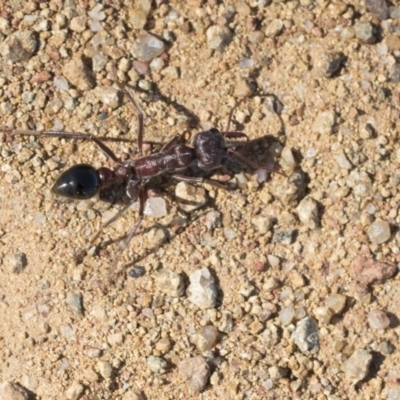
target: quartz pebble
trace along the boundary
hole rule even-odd
[[[308,352],[314,353],[318,352],[319,348],[318,326],[315,320],[311,317],[305,317],[297,323],[295,330],[292,335],[293,338],[296,344],[303,353]]]
[[[397,386],[391,387],[388,390],[386,400],[396,400],[400,399],[400,387],[398,384]]]
[[[320,225],[320,221],[318,209],[318,203],[311,197],[307,196],[300,202],[296,209],[298,213],[299,218],[303,225],[311,229],[314,229]]]
[[[222,224],[222,216],[220,212],[215,210],[211,210],[213,211],[209,211],[206,215],[205,224],[208,230],[213,230],[217,228],[220,228]]]
[[[208,268],[204,268],[195,271],[189,276],[190,284],[187,291],[188,300],[202,309],[213,308],[217,305],[217,288],[215,280]]]
[[[280,19],[274,19],[268,24],[265,31],[265,35],[270,38],[273,38],[279,35],[281,32],[283,28],[283,21]]]
[[[381,310],[371,310],[368,315],[368,323],[371,329],[384,329],[388,328],[390,324],[390,320],[385,312]]]
[[[146,201],[144,209],[144,214],[155,218],[159,218],[163,217],[167,215],[166,202],[162,197],[151,197]]]
[[[66,303],[67,305],[76,316],[81,317],[82,317],[84,313],[83,304],[83,297],[81,293],[79,292],[71,291],[67,293],[66,299]]]
[[[29,400],[31,397],[26,389],[21,386],[18,384],[7,381],[3,381],[0,385],[0,398],[4,400]]]
[[[113,109],[117,108],[120,104],[121,97],[120,99],[120,97],[119,90],[113,87],[107,86],[97,86],[94,91],[94,95],[104,104]]]
[[[325,300],[325,304],[329,309],[333,311],[334,314],[339,314],[344,310],[346,303],[346,296],[341,294],[332,294]]]
[[[201,392],[205,387],[207,383],[208,379],[210,375],[210,369],[205,359],[201,356],[184,359],[178,365],[178,370],[180,375],[186,382],[189,388],[190,394],[195,394]]]
[[[206,34],[207,39],[208,47],[213,50],[223,51],[228,44],[229,44],[232,39],[232,33],[229,28],[219,25],[212,25],[207,29]]]
[[[217,328],[212,325],[210,325],[203,328],[199,329],[196,333],[192,335],[191,340],[192,342],[200,352],[208,351],[213,348],[217,340],[218,336],[218,332]]]
[[[156,374],[162,374],[166,372],[167,368],[167,363],[163,358],[155,356],[149,356],[147,359],[147,364],[150,370],[151,371]]]
[[[169,296],[174,297],[180,297],[184,295],[185,286],[184,285],[184,280],[182,274],[174,272],[169,269],[165,269],[158,274],[155,279],[155,284],[157,289]]]
[[[390,227],[389,223],[386,221],[376,220],[378,221],[375,221],[369,226],[368,231],[368,236],[371,242],[377,244],[381,244],[387,242],[390,238],[391,234]]]
[[[369,22],[365,21],[357,21],[354,26],[356,37],[362,42],[370,44],[374,43],[376,41],[374,29],[373,25]]]
[[[206,192],[204,188],[193,185],[186,182],[180,182],[176,185],[175,194],[178,203],[178,207],[185,212],[191,212],[203,206],[207,203],[207,196]]]
[[[365,379],[368,374],[370,365],[372,361],[372,355],[367,351],[362,349],[358,349],[342,364],[341,368],[345,373],[348,378],[357,382],[361,380]]]
[[[294,319],[295,315],[295,311],[293,306],[283,307],[279,314],[279,319],[282,325],[285,326],[286,326],[292,323]]]
[[[65,395],[68,400],[78,400],[85,388],[79,381],[74,381],[65,392]]]
[[[108,362],[107,361],[99,360],[97,363],[97,367],[100,374],[104,379],[108,379],[112,376],[113,372],[113,369],[112,365]]]
[[[295,170],[296,166],[296,161],[293,154],[292,149],[286,146],[282,149],[281,155],[280,164],[283,170],[289,175]]]
[[[312,125],[312,130],[323,135],[328,135],[332,133],[334,124],[335,124],[336,120],[336,113],[332,110],[327,110],[318,114]]]
[[[272,219],[267,217],[257,216],[258,217],[253,217],[251,221],[254,226],[258,229],[258,231],[261,235],[265,234],[271,230],[273,224],[273,220]]]
[[[161,55],[165,50],[165,44],[161,40],[154,36],[144,31],[138,38],[136,44],[133,49],[134,56],[140,60],[145,62],[149,62],[155,58]]]

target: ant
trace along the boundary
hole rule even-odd
[[[126,87],[116,80],[118,87],[134,106],[137,114],[137,145],[139,152],[139,157],[131,160],[121,161],[104,142],[105,138],[98,138],[90,134],[52,130],[40,132],[36,131],[12,130],[0,127],[0,131],[8,132],[13,136],[19,135],[42,136],[52,136],[60,138],[89,140],[95,143],[100,149],[115,165],[113,169],[102,167],[96,170],[93,166],[86,164],[80,164],[74,165],[62,173],[50,190],[57,195],[76,200],[88,199],[94,197],[104,188],[116,183],[125,185],[126,193],[130,201],[115,216],[105,223],[91,239],[86,249],[78,254],[76,260],[79,264],[86,254],[88,248],[96,241],[103,229],[119,218],[135,201],[139,200],[139,215],[136,222],[128,233],[122,247],[122,251],[126,248],[137,231],[144,218],[144,209],[147,198],[146,184],[153,178],[162,175],[167,175],[175,180],[196,183],[205,182],[204,178],[184,175],[180,173],[196,163],[199,168],[206,171],[214,170],[226,164],[234,155],[255,170],[260,169],[285,175],[281,171],[256,164],[238,151],[238,147],[228,148],[226,139],[248,138],[244,132],[229,131],[234,110],[241,102],[236,103],[229,113],[226,131],[222,132],[215,128],[197,133],[192,140],[190,146],[183,143],[183,135],[177,134],[158,151],[149,155],[143,155],[144,124],[144,113]]]

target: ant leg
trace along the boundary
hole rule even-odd
[[[83,260],[83,259],[86,255],[88,250],[100,236],[103,231],[103,229],[109,226],[110,225],[122,216],[130,207],[133,203],[133,201],[130,201],[127,205],[117,212],[118,213],[102,225],[98,231],[93,235],[87,244],[85,248],[86,249],[81,250],[75,258],[76,261],[79,265]]]
[[[91,134],[87,134],[78,132],[70,132],[58,131],[54,130],[38,132],[39,131],[19,130],[14,130],[10,132],[11,136],[47,136],[60,138],[73,139],[89,140],[94,142],[102,151],[105,155],[113,161],[117,163],[119,162],[119,160],[112,150],[105,144],[102,142],[105,140],[114,140],[114,138],[98,138]],[[0,131],[7,131],[9,130],[4,130],[0,127]]]
[[[131,102],[135,108],[137,112],[137,120],[138,124],[137,135],[137,143],[140,155],[141,154],[143,154],[142,149],[143,145],[144,127],[144,114],[143,112],[134,98],[131,94],[125,87],[122,83],[118,81],[116,71],[114,66],[113,72],[115,79],[115,81],[120,89],[124,94]]]
[[[169,175],[174,179],[180,181],[196,184],[199,183],[206,183],[218,188],[226,189],[225,185],[219,181],[210,179],[205,179],[201,177],[192,177],[184,175],[176,174],[172,174],[174,175]]]
[[[266,170],[268,172],[273,172],[281,175],[285,177],[286,177],[286,174],[278,169],[260,165],[254,162],[237,151],[233,150],[228,150],[228,154],[230,155],[234,155],[255,170],[262,169]]]
[[[230,139],[245,138],[246,138],[247,142],[249,140],[248,136],[244,133],[242,132],[238,132],[235,131],[231,132],[223,132],[225,138]]]
[[[229,130],[231,122],[233,115],[233,113],[238,106],[242,103],[247,96],[242,99],[236,102],[234,106],[232,108],[229,114],[228,119],[226,131],[225,130],[224,135],[229,132]]]

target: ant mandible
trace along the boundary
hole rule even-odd
[[[119,159],[109,147],[104,143],[104,139],[100,139],[90,134],[52,130],[40,132],[36,131],[11,130],[0,127],[0,131],[8,132],[12,135],[53,136],[60,138],[89,140],[95,143],[100,149],[115,165],[113,169],[102,167],[97,169],[87,164],[80,164],[74,165],[62,173],[50,190],[57,195],[76,200],[88,199],[94,197],[104,188],[113,183],[120,183],[125,185],[127,195],[130,200],[115,216],[105,223],[95,235],[91,238],[87,248],[95,242],[104,228],[108,226],[121,216],[135,201],[139,200],[139,217],[127,235],[122,247],[122,251],[126,248],[137,231],[144,217],[144,208],[147,197],[146,184],[153,178],[160,175],[167,175],[176,180],[197,183],[205,182],[203,178],[184,175],[179,173],[195,163],[201,169],[207,171],[216,169],[226,164],[233,155],[237,157],[254,169],[263,169],[269,172],[274,172],[284,175],[281,171],[256,164],[238,151],[236,147],[231,148],[227,147],[226,139],[248,138],[244,132],[229,131],[234,109],[241,103],[236,104],[230,111],[226,131],[222,132],[215,128],[197,133],[192,140],[190,146],[183,143],[182,135],[178,134],[162,146],[161,150],[143,157],[144,122],[144,114],[134,98],[117,79],[116,84],[133,105],[137,113],[137,144],[140,156],[136,159],[123,161]],[[86,253],[86,248],[76,258],[77,262],[81,262]]]

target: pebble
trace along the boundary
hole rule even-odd
[[[389,327],[390,325],[390,320],[385,312],[381,310],[371,310],[368,315],[368,323],[371,329],[385,329]]]
[[[376,18],[381,20],[385,20],[389,18],[389,7],[387,3],[387,0],[365,0],[365,3],[368,9],[373,15]]]
[[[96,98],[106,105],[112,109],[116,109],[120,104],[121,100],[121,98],[119,90],[113,87],[109,86],[97,86],[93,92]]]
[[[213,50],[216,50],[222,52],[231,41],[233,37],[231,30],[227,27],[219,25],[212,25],[207,29],[206,34],[208,47]]]
[[[122,333],[121,332],[117,332],[115,333],[109,334],[107,337],[107,341],[112,347],[116,346],[120,346],[124,341],[124,337]]]
[[[200,392],[204,389],[207,384],[208,379],[210,375],[210,369],[205,359],[201,356],[184,359],[178,365],[178,370],[179,374],[184,380],[188,386],[191,394],[196,394]]]
[[[208,212],[207,212],[205,220],[205,226],[206,226],[208,230],[213,230],[222,226],[222,215],[219,211],[213,210]]]
[[[356,37],[358,39],[362,42],[364,43],[371,44],[375,42],[376,41],[374,29],[373,25],[369,22],[365,21],[357,21],[354,26]]]
[[[226,333],[229,333],[233,331],[234,326],[232,313],[228,311],[221,311],[221,318],[220,318],[218,327],[219,331]]]
[[[144,209],[144,213],[145,215],[150,216],[154,218],[159,218],[163,217],[167,215],[166,202],[164,198],[160,197],[151,197],[146,201]]]
[[[326,110],[318,114],[312,125],[312,128],[313,132],[319,133],[323,135],[329,135],[332,133],[336,120],[336,115],[335,111],[331,110]]]
[[[83,61],[79,56],[73,58],[70,62],[66,63],[63,69],[63,74],[68,81],[78,89],[82,91],[86,91],[92,89],[95,85],[95,81],[91,70]]]
[[[150,370],[151,371],[156,374],[162,374],[166,372],[167,368],[167,363],[163,358],[155,356],[149,356],[146,361],[148,366]]]
[[[342,364],[341,369],[345,373],[348,378],[357,382],[362,380],[366,378],[368,374],[370,365],[372,361],[372,355],[367,351],[362,349],[358,349]]]
[[[373,222],[372,222],[368,229],[368,236],[371,242],[377,244],[381,244],[387,242],[390,238],[391,234],[390,225],[387,221],[378,220]]]
[[[203,187],[196,186],[185,182],[180,182],[176,185],[175,194],[177,200],[178,206],[182,211],[187,212],[191,212],[205,205],[208,200],[207,196],[206,191]]]
[[[32,31],[17,31],[8,36],[6,40],[0,45],[0,53],[4,58],[5,61],[18,62],[27,62],[34,54],[39,46],[39,41],[36,33]]]
[[[287,326],[289,325],[293,322],[295,315],[295,311],[293,306],[291,305],[283,308],[282,308],[279,314],[279,320],[283,326]]]
[[[256,216],[251,219],[251,223],[256,227],[258,231],[261,235],[265,234],[270,231],[273,225],[273,219],[271,218],[260,216]]]
[[[296,209],[300,220],[302,224],[311,229],[317,228],[320,224],[319,209],[317,201],[311,197],[307,196],[300,202]]]
[[[168,238],[169,236],[168,231],[165,227],[158,225],[157,225],[148,230],[146,237],[148,241],[149,246],[153,247],[153,248],[161,246]]]
[[[66,78],[61,76],[59,77],[55,76],[53,81],[54,87],[58,90],[63,90],[67,91],[69,90],[69,86],[68,82]]]
[[[305,174],[301,171],[296,171],[289,177],[282,180],[280,179],[273,179],[270,186],[270,191],[273,196],[277,199],[285,206],[292,207],[296,207],[299,201],[304,197],[306,186]]]
[[[165,49],[165,44],[161,40],[154,36],[146,32],[142,32],[144,33],[140,34],[135,45],[133,49],[133,55],[140,60],[145,62],[149,62],[164,53]]]
[[[397,83],[400,82],[400,63],[394,63],[390,68],[389,72],[390,80]]]
[[[85,389],[85,387],[78,381],[74,381],[65,392],[65,395],[68,400],[77,400],[81,396]]]
[[[133,278],[136,279],[141,277],[145,275],[146,271],[144,267],[140,266],[136,266],[132,268],[131,268],[128,273],[128,276]]]
[[[84,313],[83,302],[83,297],[81,293],[79,292],[71,291],[67,293],[66,300],[66,304],[77,317],[83,317]]]
[[[105,19],[106,18],[106,14],[102,11],[103,7],[103,5],[101,4],[96,4],[93,8],[93,9],[88,12],[88,16],[93,19],[96,20],[101,21]]]
[[[291,175],[295,169],[297,164],[292,151],[290,147],[286,146],[282,149],[280,161],[281,168],[289,175]]]
[[[208,268],[204,268],[195,271],[189,276],[190,284],[187,290],[187,295],[189,301],[197,306],[202,309],[212,308],[216,307],[217,303],[217,296],[218,292],[215,280]]]
[[[343,150],[339,150],[341,151],[335,156],[336,160],[340,167],[344,169],[351,170],[353,166],[352,165],[350,161],[348,159],[346,155]]]
[[[274,38],[277,36],[282,32],[283,28],[283,21],[280,19],[274,19],[268,24],[265,31],[265,35],[270,38]]]
[[[385,355],[389,355],[393,353],[396,349],[394,345],[388,341],[382,341],[379,346],[379,351],[383,353]]]
[[[163,69],[165,65],[165,61],[160,57],[156,57],[151,61],[149,65],[150,69],[154,71],[159,72]]]
[[[295,330],[292,335],[293,338],[296,344],[303,353],[309,352],[311,353],[315,353],[319,351],[319,345],[318,326],[315,320],[311,317],[305,317],[297,323]]]
[[[290,244],[293,242],[295,233],[295,230],[286,230],[284,231],[280,231],[274,232],[273,236],[272,237],[272,242],[275,243]]]
[[[350,272],[353,277],[364,290],[371,284],[380,284],[384,282],[391,277],[397,272],[397,268],[391,265],[373,260],[369,250],[365,245],[361,252],[354,260],[351,265]]]
[[[324,325],[328,325],[330,322],[333,315],[333,314],[332,310],[327,307],[318,307],[314,310],[314,314],[316,318],[318,321],[319,322]]]
[[[31,399],[31,397],[27,390],[21,386],[19,384],[7,381],[3,381],[0,385],[0,399],[5,400],[27,400]]]
[[[372,186],[372,181],[368,174],[364,171],[360,171],[354,170],[349,175],[346,180],[346,185],[353,189],[353,193],[357,196],[366,197],[370,195],[370,190]]]
[[[107,361],[99,360],[97,363],[97,367],[100,374],[104,379],[110,379],[113,373],[113,369],[112,365],[108,362]]]
[[[175,298],[181,297],[184,295],[185,291],[184,279],[182,274],[172,271],[169,269],[165,269],[158,274],[155,278],[155,285],[157,289],[168,296]]]
[[[325,305],[331,310],[332,310],[334,314],[340,314],[344,309],[346,305],[346,301],[347,299],[345,295],[339,294],[330,294],[325,301]]]
[[[18,253],[14,254],[6,254],[2,261],[5,268],[9,273],[19,274],[20,273],[25,269],[27,265],[27,261],[26,256],[24,253]]]
[[[194,334],[191,337],[191,341],[196,347],[198,351],[202,352],[211,350],[215,345],[218,338],[218,330],[214,325],[209,325],[200,329]]]
[[[124,394],[122,398],[122,400],[146,400],[146,397],[140,392],[132,390],[130,390]]]

